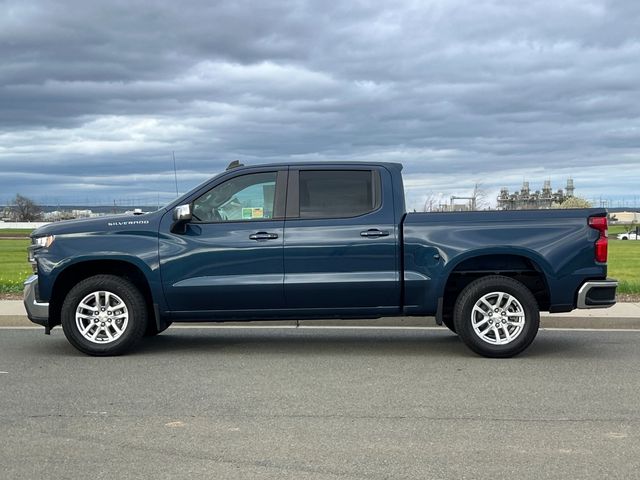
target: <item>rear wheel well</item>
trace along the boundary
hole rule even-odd
[[[509,277],[522,283],[533,293],[540,311],[548,311],[550,303],[549,289],[543,272],[534,261],[526,257],[518,255],[485,255],[465,260],[456,266],[449,276],[445,285],[442,304],[442,315],[444,320],[452,319],[455,302],[458,295],[464,288],[476,279],[489,275],[501,275]]]
[[[67,294],[78,282],[95,275],[104,274],[109,274],[125,278],[129,280],[139,289],[145,300],[149,321],[155,323],[155,314],[153,306],[153,299],[148,282],[143,272],[135,265],[126,261],[114,260],[92,260],[78,263],[71,265],[61,272],[56,279],[53,288],[50,303],[50,325],[52,326],[60,324],[62,305]]]

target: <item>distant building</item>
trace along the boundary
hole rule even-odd
[[[573,179],[568,178],[565,190],[560,189],[555,192],[552,191],[551,180],[545,180],[542,190],[531,191],[529,185],[529,181],[524,181],[521,190],[510,194],[506,186],[501,189],[500,194],[497,198],[497,208],[503,210],[540,209],[549,209],[555,204],[560,204],[569,198],[573,198],[575,189]]]
[[[7,222],[11,221],[13,216],[11,210],[7,205],[0,210],[0,220]]]
[[[461,196],[453,195],[449,197],[449,203],[441,203],[435,204],[433,197],[427,199],[423,211],[438,212],[448,212],[471,211],[482,209],[484,198],[484,192],[481,188],[480,184],[476,183],[470,196]],[[463,204],[459,202],[463,200]]]
[[[640,212],[624,211],[610,212],[610,219],[612,223],[631,224],[635,224],[640,223]]]
[[[71,210],[71,215],[75,218],[88,218],[92,216],[92,210],[88,209],[75,209]]]

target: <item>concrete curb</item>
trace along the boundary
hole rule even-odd
[[[640,329],[640,303],[620,303],[609,309],[577,310],[569,313],[557,314],[542,313],[541,318],[541,328],[577,328],[600,329]],[[231,322],[223,324],[231,326],[333,326],[412,327],[431,327],[436,326],[435,319],[431,317],[389,317],[378,319],[348,320],[333,319],[329,320],[276,321],[264,322]],[[0,301],[0,326],[7,327],[18,327],[37,326],[28,320],[22,302],[18,300]]]

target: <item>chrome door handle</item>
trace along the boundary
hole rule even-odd
[[[278,238],[278,234],[274,233],[264,232],[257,232],[255,233],[250,235],[249,238],[253,240],[265,240],[276,239]]]
[[[389,231],[382,231],[378,229],[371,229],[364,231],[360,232],[361,237],[384,237],[389,235]]]

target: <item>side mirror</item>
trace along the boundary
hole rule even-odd
[[[191,205],[189,204],[186,204],[175,207],[173,214],[173,219],[174,221],[171,227],[171,231],[174,233],[185,233],[186,229],[186,224],[193,219],[192,218]]]
[[[191,204],[185,204],[175,207],[173,213],[173,217],[174,221],[179,222],[187,222],[192,219]]]

